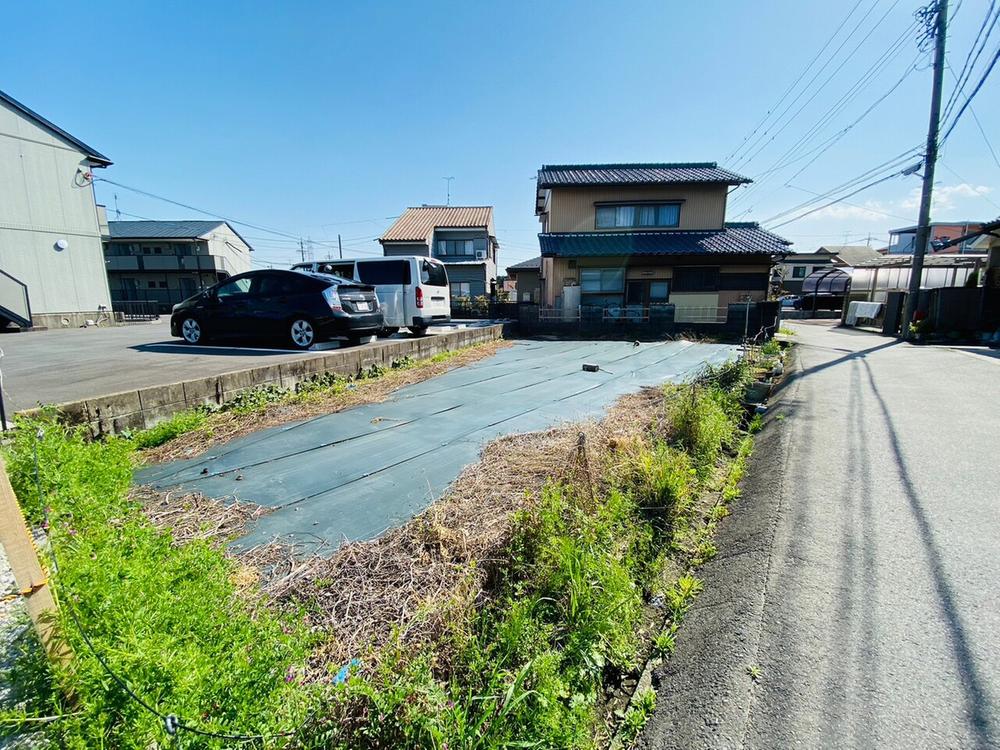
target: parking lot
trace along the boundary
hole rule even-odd
[[[43,404],[61,403],[134,389],[211,376],[264,364],[274,364],[318,355],[314,352],[223,346],[191,346],[170,336],[169,322],[164,318],[156,322],[116,327],[77,328],[2,335],[0,340],[3,392],[8,418],[15,411]],[[443,326],[429,329],[429,335],[449,331],[455,327]],[[337,348],[338,343],[320,344],[321,349]],[[405,332],[395,336],[407,337]]]
[[[736,355],[734,346],[676,341],[636,345],[630,342],[521,341],[490,358],[401,389],[384,402],[264,430],[219,446],[196,458],[147,468],[138,473],[137,481],[162,489],[184,488],[220,498],[235,497],[275,509],[258,521],[244,544],[253,544],[280,536],[302,542],[321,539],[330,550],[345,540],[365,540],[407,520],[434,502],[467,464],[475,462],[483,446],[496,437],[545,429],[559,423],[600,416],[617,397],[644,387],[686,380],[709,363],[718,363]],[[582,371],[584,362],[600,365],[598,372]]]

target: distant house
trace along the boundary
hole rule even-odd
[[[512,283],[512,300],[524,302],[539,302],[541,293],[541,283],[540,278],[541,256],[506,267],[508,278]]]
[[[111,307],[101,247],[101,217],[94,195],[92,170],[112,165],[110,159],[4,93],[0,92],[0,325],[16,324],[21,327],[79,326],[99,316],[101,308]]]
[[[802,281],[812,273],[831,267],[840,268],[850,268],[862,262],[870,261],[880,257],[879,253],[865,245],[859,246],[823,246],[814,252],[788,253],[776,266],[781,279],[782,291],[798,294],[802,289]]]
[[[983,222],[962,221],[964,222],[931,222],[928,244],[925,253],[938,253],[937,245],[977,232],[983,227]],[[899,254],[913,255],[916,244],[917,225],[890,230],[888,254],[895,255]],[[975,244],[978,238],[972,238],[967,241],[944,249],[939,252],[953,254],[976,252]]]
[[[251,247],[227,222],[215,220],[196,221],[109,221],[104,253],[112,302],[115,309],[126,310],[128,302],[154,302],[161,313],[167,313],[174,304],[221,280],[251,270]]]
[[[753,223],[726,223],[726,198],[731,187],[751,181],[712,162],[682,163],[544,165],[538,172],[536,188],[536,213],[543,228],[539,237],[542,259],[542,304],[552,307],[579,305],[604,308],[612,314],[623,307],[642,309],[669,304],[674,306],[675,320],[683,322],[715,322],[725,319],[729,304],[748,300],[759,301],[766,299],[774,259],[787,252],[789,242]]]
[[[414,255],[432,256],[443,262],[447,268],[452,297],[475,297],[490,294],[496,281],[498,242],[495,235],[493,208],[489,206],[421,206],[408,208],[379,239],[385,256]]]

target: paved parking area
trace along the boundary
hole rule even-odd
[[[15,411],[35,407],[40,403],[54,404],[236,371],[263,364],[274,364],[317,355],[313,352],[230,346],[190,346],[171,336],[168,319],[157,322],[108,328],[67,329],[0,335],[2,385],[8,417]],[[454,330],[443,326],[430,329],[431,334]],[[332,342],[322,347],[335,349],[339,344]],[[405,332],[396,336],[408,337]]]
[[[200,491],[210,497],[235,497],[275,509],[260,520],[243,543],[254,544],[280,536],[304,543],[318,538],[334,547],[344,540],[365,540],[404,522],[430,505],[467,465],[476,461],[484,444],[500,436],[544,429],[556,424],[599,416],[620,395],[665,382],[686,380],[707,365],[734,357],[735,347],[679,341],[636,345],[629,342],[522,341],[490,358],[399,390],[387,401],[266,430],[235,440],[194,459],[146,468],[137,474],[137,481],[162,489],[177,488]],[[600,364],[600,372],[582,372],[584,362]]]

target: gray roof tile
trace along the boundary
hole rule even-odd
[[[226,223],[222,221],[182,220],[180,221],[108,221],[110,238],[115,239],[150,239],[154,238],[171,239],[192,239],[199,238]]]
[[[716,162],[695,162],[689,163],[588,164],[570,165],[543,165],[538,174],[538,188],[580,185],[647,185],[667,183],[717,183],[734,185],[752,182],[749,178],[719,167]]]
[[[548,233],[539,235],[542,255],[552,257],[571,257],[631,255],[690,255],[713,254],[764,254],[785,253],[790,242],[751,223],[733,223],[721,230],[707,231],[671,231],[616,233],[610,232],[576,233]]]

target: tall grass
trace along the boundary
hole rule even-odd
[[[18,661],[8,679],[15,683],[36,685],[24,708],[29,713],[48,715],[67,713],[63,687],[76,693],[71,715],[46,727],[59,746],[74,748],[145,748],[168,741],[162,722],[135,702],[107,673],[82,637],[81,625],[97,651],[134,692],[162,710],[207,730],[260,735],[292,730],[304,719],[310,695],[286,677],[307,658],[310,640],[294,618],[279,616],[238,593],[234,580],[240,571],[220,550],[202,541],[176,545],[170,535],[154,528],[137,505],[127,499],[134,445],[124,438],[90,442],[81,429],[65,428],[50,415],[34,421],[20,420],[6,456],[14,489],[35,521],[42,515],[42,503],[48,508],[49,539],[58,560],[55,589],[60,600],[60,626],[75,654],[71,670],[40,680],[31,660]],[[36,492],[33,455],[37,444],[42,496]],[[198,747],[225,746],[207,740]]]

